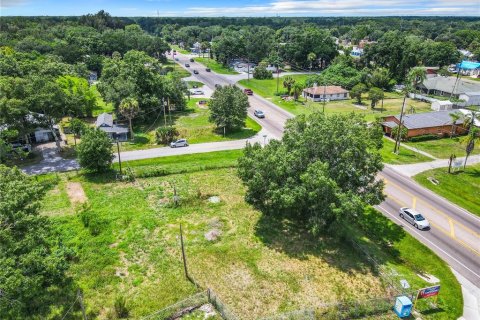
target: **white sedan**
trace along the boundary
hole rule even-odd
[[[176,141],[170,143],[170,147],[172,148],[181,147],[187,147],[189,145],[186,139],[180,139]]]
[[[399,210],[399,216],[404,219],[408,222],[412,224],[415,228],[423,230],[427,230],[430,229],[430,225],[427,219],[422,215],[411,208],[404,207]]]

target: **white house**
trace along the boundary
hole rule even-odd
[[[341,100],[349,99],[348,91],[339,86],[317,86],[313,87],[307,88],[303,90],[303,96],[307,99],[309,99],[316,102],[320,101],[324,101]]]
[[[350,54],[351,56],[356,57],[361,57],[363,55],[364,51],[364,49],[359,47],[354,46]]]
[[[106,113],[101,113],[97,118],[95,126],[99,129],[107,133],[108,136],[113,140],[124,141],[128,141],[128,135],[129,129],[125,126],[118,125],[113,123],[113,115]]]
[[[459,95],[459,99],[463,100],[464,102],[465,103],[461,105],[464,106],[480,106],[480,91],[476,91],[478,92],[466,92]]]

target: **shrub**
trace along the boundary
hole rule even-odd
[[[91,129],[86,131],[82,138],[82,140],[78,146],[77,151],[78,160],[81,167],[94,172],[100,172],[108,170],[114,158],[112,147],[112,142],[109,138],[106,133],[98,129]]]
[[[272,79],[273,77],[272,72],[266,69],[266,67],[262,65],[260,65],[256,67],[253,72],[253,77],[256,79],[261,79],[259,80],[268,79]]]
[[[126,298],[123,296],[118,296],[115,300],[114,304],[114,308],[116,316],[119,318],[128,318],[129,314],[129,310],[126,304]]]
[[[104,219],[98,216],[95,212],[91,210],[90,205],[84,204],[79,211],[79,216],[85,228],[87,228],[92,236],[98,236],[101,232],[105,230],[109,223]]]
[[[412,142],[417,142],[433,140],[439,139],[439,136],[434,134],[426,134],[424,135],[417,136],[415,137],[411,137],[409,140]]]
[[[171,126],[166,126],[168,127],[159,127],[156,131],[156,140],[158,144],[167,144],[171,142],[178,137],[179,134],[177,129],[175,127]]]

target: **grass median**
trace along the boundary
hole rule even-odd
[[[196,57],[198,58],[194,58],[196,62],[198,62],[204,65],[208,68],[209,68],[213,71],[220,74],[233,75],[234,75],[239,73],[233,70],[233,69],[223,65],[215,60],[210,58],[204,58]]]
[[[431,190],[450,201],[478,216],[480,216],[480,164],[476,164],[471,166],[467,166],[465,170],[459,171],[452,174],[448,173],[447,168],[442,168],[431,170],[418,174],[414,178],[418,183]],[[436,185],[429,180],[427,180],[431,177],[435,178],[439,183]]]

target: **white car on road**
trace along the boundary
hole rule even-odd
[[[170,143],[170,147],[172,148],[181,147],[187,147],[188,145],[188,143],[186,139],[180,139],[176,141]]]
[[[190,93],[193,95],[203,95],[204,93],[205,92],[199,89],[193,89],[189,91],[191,92]]]
[[[404,207],[399,210],[399,214],[401,218],[405,219],[408,222],[412,224],[415,228],[423,230],[427,230],[430,229],[430,225],[427,219],[422,215],[411,208]]]

